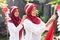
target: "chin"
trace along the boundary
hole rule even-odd
[[[34,16],[36,16],[35,14]]]
[[[16,17],[18,17],[17,15]]]

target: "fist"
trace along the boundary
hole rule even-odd
[[[51,17],[52,20],[55,20],[56,18],[56,14],[53,14]]]
[[[27,15],[23,15],[21,22],[22,25],[25,19],[26,19]]]
[[[26,19],[27,15],[23,15],[23,18],[21,19]]]

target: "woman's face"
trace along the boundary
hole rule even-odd
[[[35,11],[37,10],[35,6],[32,10],[32,11],[31,15],[34,16],[36,16],[37,12]]]
[[[18,17],[19,15],[19,10],[17,8],[14,14],[15,17]]]

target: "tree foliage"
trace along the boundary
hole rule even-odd
[[[0,8],[2,8],[7,2],[7,0],[0,0]]]

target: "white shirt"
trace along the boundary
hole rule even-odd
[[[26,32],[25,39],[23,40],[41,40],[41,36],[44,31],[46,30],[45,23],[41,21],[41,23],[39,24],[35,24],[30,21],[31,20],[25,19],[23,25],[24,23],[24,27]]]
[[[10,35],[9,40],[19,40],[19,32],[22,28],[23,27],[20,23],[17,27],[13,24],[14,23],[8,22],[7,26],[8,26],[9,33]]]

